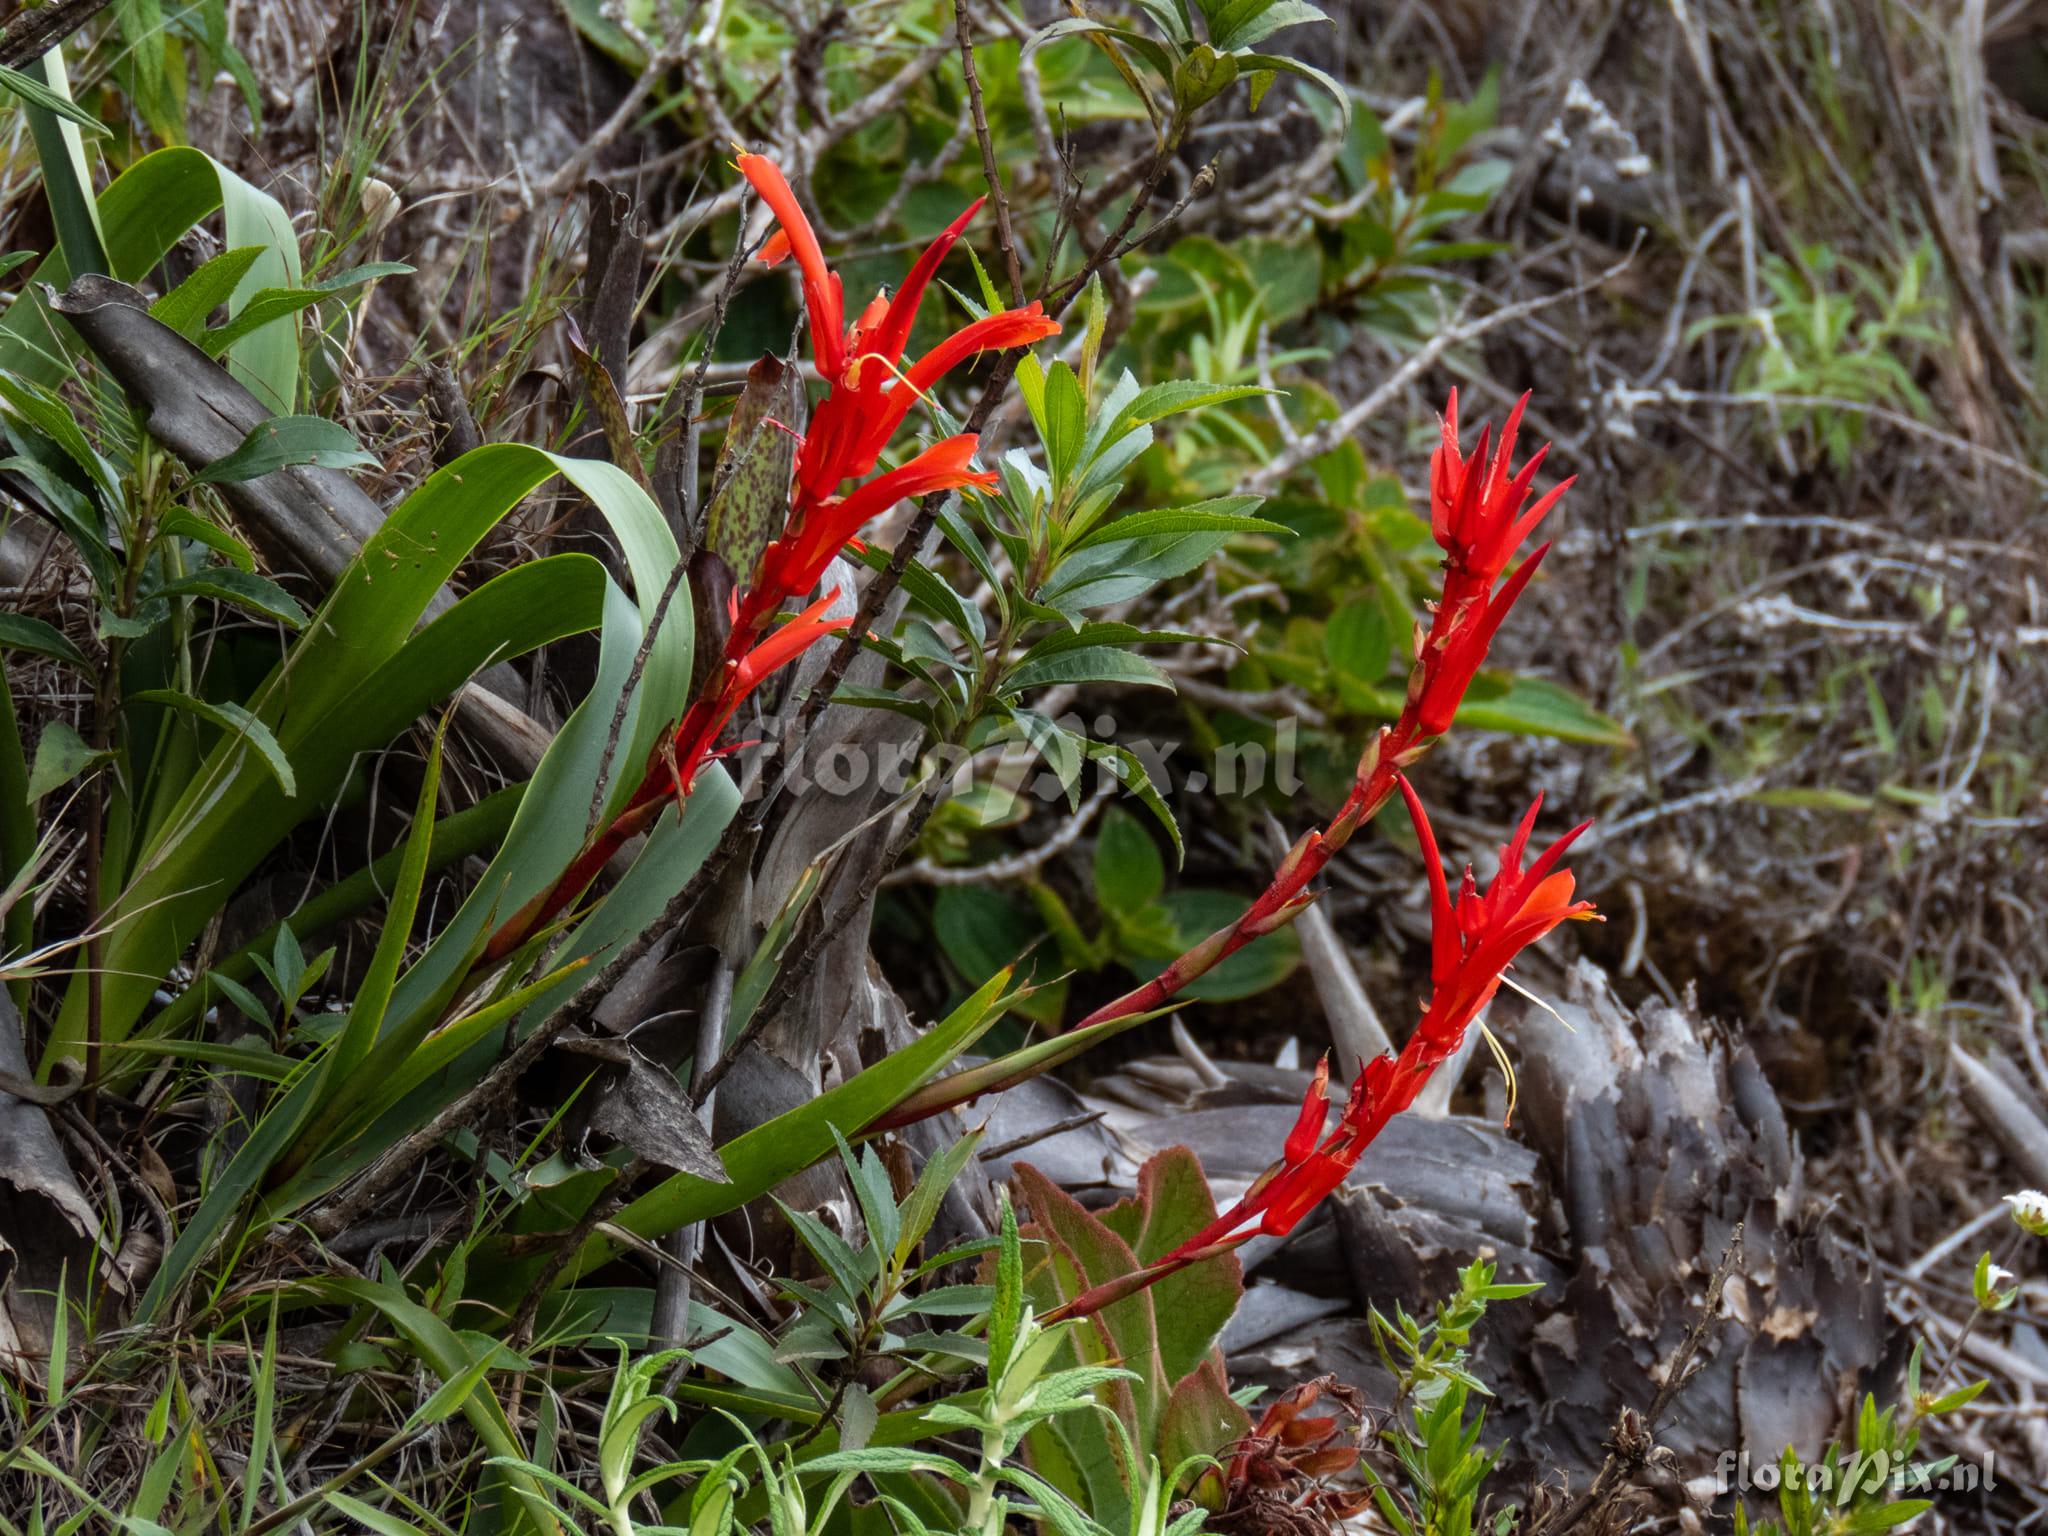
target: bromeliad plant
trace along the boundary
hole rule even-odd
[[[1513,468],[1518,406],[1496,451],[1460,451],[1454,396],[1432,473],[1433,529],[1447,572],[1398,718],[1370,744],[1335,820],[1304,837],[1251,908],[1071,1032],[940,1079],[1016,999],[1001,972],[904,1047],[611,1207],[594,1201],[622,1164],[545,1181],[472,1142],[453,1111],[590,976],[636,939],[711,855],[738,802],[718,759],[736,717],[763,683],[848,622],[829,573],[881,513],[906,498],[978,493],[931,509],[951,554],[987,586],[987,599],[964,597],[936,562],[906,566],[910,616],[887,635],[861,636],[911,683],[838,697],[911,715],[937,744],[1021,746],[1042,756],[1073,795],[1085,762],[1106,766],[1179,838],[1164,802],[1127,749],[1074,733],[1040,706],[1054,687],[1169,684],[1140,648],[1217,638],[1138,627],[1120,609],[1223,552],[1273,549],[1289,530],[1234,494],[1126,510],[1160,424],[1266,395],[1239,370],[1150,386],[1104,365],[1106,306],[1092,290],[1074,362],[1021,359],[1014,374],[1038,444],[984,468],[930,393],[978,353],[1013,353],[1061,331],[1037,303],[1005,308],[984,281],[980,314],[915,358],[912,325],[978,201],[927,247],[896,294],[854,312],[780,169],[748,153],[737,167],[779,225],[761,260],[796,264],[824,393],[797,444],[776,531],[737,568],[730,602],[696,610],[681,587],[670,527],[628,468],[497,443],[456,458],[403,498],[295,638],[271,643],[258,684],[229,700],[219,678],[177,672],[195,602],[269,590],[227,574],[247,555],[212,518],[210,480],[277,467],[263,439],[200,474],[183,475],[129,422],[138,450],[118,469],[81,429],[30,333],[50,318],[25,297],[0,336],[0,383],[17,475],[43,492],[100,584],[111,636],[154,643],[165,624],[181,698],[117,698],[82,767],[152,767],[164,788],[130,804],[98,895],[117,927],[72,981],[45,1058],[85,1057],[93,1084],[121,1092],[153,1066],[230,1070],[249,1083],[245,1124],[204,1162],[130,1317],[140,1330],[181,1317],[206,1331],[248,1324],[252,1303],[223,1252],[277,1260],[265,1307],[335,1310],[400,1337],[445,1383],[433,1412],[465,1416],[532,1527],[551,1528],[555,1446],[527,1443],[489,1378],[542,1369],[482,1331],[515,1316],[566,1338],[608,1303],[588,1278],[627,1247],[736,1210],[839,1150],[866,1236],[847,1236],[792,1208],[789,1222],[822,1274],[780,1285],[786,1327],[697,1345],[681,1397],[802,1424],[818,1437],[695,1465],[707,1530],[771,1519],[792,1530],[822,1524],[854,1475],[897,1479],[906,1523],[996,1534],[1012,1512],[1076,1531],[1193,1531],[1174,1496],[1251,1425],[1225,1385],[1214,1342],[1234,1300],[1232,1250],[1254,1226],[1284,1233],[1336,1185],[1475,1023],[1516,953],[1564,920],[1591,915],[1558,863],[1569,836],[1522,870],[1533,809],[1491,888],[1451,894],[1405,770],[1445,731],[1543,553],[1514,558],[1564,488],[1534,497],[1541,456]],[[972,1138],[932,1161],[902,1203],[875,1148],[848,1146],[1042,1071],[1159,1012],[1225,959],[1299,914],[1321,869],[1400,788],[1432,865],[1433,995],[1407,1048],[1366,1067],[1331,1133],[1323,1074],[1275,1170],[1220,1216],[1188,1154],[1160,1159],[1133,1207],[1090,1217],[1045,1185],[1029,1191],[1049,1261],[1027,1292],[1016,1233],[1006,1233],[993,1287],[946,1283],[946,1266],[976,1250],[919,1254],[947,1180],[975,1155]],[[178,966],[225,902],[298,827],[342,795],[358,756],[382,749],[489,663],[594,628],[600,639],[595,681],[513,803],[437,819],[444,737],[433,739],[403,845],[363,874],[352,901],[384,900],[385,923],[345,1009],[324,1015],[296,1006],[323,974],[312,906],[188,980]],[[237,231],[264,209],[209,162],[182,156],[110,185],[97,210],[111,272],[144,281],[164,252],[148,205],[181,188],[202,212],[229,205],[229,251],[158,302],[157,319],[230,364],[286,410],[310,395],[292,320],[332,290],[243,281],[296,255],[289,236],[259,251]],[[300,1232],[336,1236],[364,1172],[402,1166],[449,1149],[520,1211],[513,1224],[449,1240],[422,1295],[398,1277],[306,1277],[288,1252]],[[1196,8],[1158,6],[1176,129],[1242,73],[1257,95],[1283,63],[1254,45],[1309,9],[1285,1]],[[523,563],[427,618],[472,547],[526,495],[560,475],[610,523],[634,590],[581,554]],[[631,1529],[639,1437],[659,1407],[647,1361],[626,1365],[605,1415],[601,1517]],[[433,869],[496,850],[453,916],[415,943]],[[1061,1419],[1088,1425],[1109,1456],[1054,1474],[1017,1459],[1055,1460]],[[192,1038],[221,998],[273,1028],[256,1043]],[[361,448],[298,417],[290,462],[331,463]],[[979,1362],[988,1384],[917,1412],[902,1403]],[[931,407],[937,440],[885,468],[892,444],[918,405]],[[881,1442],[978,1434],[980,1466]],[[160,708],[191,727],[180,757],[151,751]],[[646,845],[601,900],[589,899],[602,870],[642,833]],[[914,1499],[937,1488],[960,1506],[940,1517]],[[804,1502],[809,1476],[833,1478],[821,1510]],[[561,805],[595,805],[592,828],[563,821]],[[260,973],[278,996],[276,1010],[240,983]],[[169,1006],[154,1006],[165,979],[189,983]]]

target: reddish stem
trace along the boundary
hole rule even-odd
[[[1175,959],[1158,976],[1095,1010],[1073,1027],[1081,1029],[1162,1007],[1194,980],[1255,939],[1292,920],[1308,899],[1307,888],[1359,827],[1376,815],[1393,793],[1400,768],[1413,761],[1428,744],[1414,719],[1412,706],[1393,727],[1383,728],[1366,752],[1350,792],[1335,818],[1320,832],[1310,834],[1294,847],[1266,890],[1242,916]]]
[[[586,844],[555,884],[533,898],[494,933],[483,952],[482,963],[489,964],[502,960],[563,913],[591,885],[615,853],[633,837],[646,830],[672,796],[679,802],[687,798],[696,770],[711,749],[724,715],[722,693],[733,681],[738,662],[758,640],[779,605],[765,607],[766,619],[755,615],[748,625],[736,625],[728,636],[719,668],[704,694],[689,705],[666,751],[658,749],[650,756],[640,784],[619,816]],[[661,771],[669,760],[676,766],[670,775]]]

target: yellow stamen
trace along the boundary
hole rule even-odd
[[[1518,1101],[1518,1089],[1516,1073],[1503,1045],[1486,1024],[1480,1022],[1477,1026],[1504,1074],[1508,1092],[1508,1102],[1503,1122],[1503,1130],[1510,1124]]]

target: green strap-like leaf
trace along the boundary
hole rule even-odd
[[[286,797],[297,795],[296,780],[290,763],[268,726],[242,706],[230,701],[207,701],[173,689],[149,689],[127,694],[127,702],[162,704],[192,715],[219,727],[232,741],[245,741],[258,755]]]
[[[494,579],[412,637],[427,604],[483,533],[538,484],[558,472],[573,480],[608,519],[648,608],[672,571],[676,547],[658,508],[627,476],[608,464],[562,459],[516,444],[481,448],[441,470],[394,510],[250,705],[295,769],[303,799],[286,801],[261,774],[233,773],[240,742],[223,742],[192,774],[183,794],[151,826],[134,865],[141,871],[114,905],[120,921],[108,942],[102,1002],[105,1040],[123,1038],[184,946],[301,817],[314,813],[339,786],[358,752],[377,749],[488,662],[592,625],[602,608],[603,572],[585,556],[534,562]],[[662,701],[661,710],[630,713],[617,756],[636,776],[669,709],[682,698],[688,673],[690,626],[687,605],[679,602],[648,661],[642,694]],[[85,1024],[85,989],[73,978],[45,1059],[78,1052]],[[555,813],[557,871],[581,839],[581,827]],[[606,699],[599,733],[610,724],[612,700]]]
[[[1009,971],[995,975],[950,1015],[908,1046],[805,1105],[775,1117],[718,1149],[732,1182],[722,1185],[680,1173],[628,1204],[613,1224],[642,1237],[653,1237],[740,1207],[834,1151],[833,1127],[862,1126],[885,1113],[970,1046],[1005,1011]],[[572,1279],[610,1257],[619,1240],[600,1232],[589,1238],[563,1278]]]
[[[296,232],[283,206],[198,149],[175,145],[144,156],[116,177],[97,198],[97,219],[108,274],[128,283],[144,282],[174,244],[213,212],[222,211],[228,250],[258,246],[264,253],[247,268],[227,304],[234,315],[261,289],[300,287],[300,267]],[[76,274],[61,250],[46,258],[12,301],[0,323],[0,371],[54,386],[72,371],[68,356],[80,346],[69,326],[50,313],[42,296],[44,285],[62,291]],[[272,411],[289,414],[295,404],[299,366],[297,328],[289,316],[241,339],[227,354],[230,371]]]
[[[0,89],[35,107],[67,120],[95,136],[103,136],[107,130],[99,121],[64,94],[51,89],[47,84],[20,70],[0,64]]]
[[[339,1089],[328,1106],[343,1105],[361,1090],[346,1081],[370,1052],[383,1023],[385,1012],[408,946],[428,867],[447,721],[445,716],[430,747],[402,862],[388,900],[385,919],[367,969],[333,1048],[331,1070]]]
[[[377,461],[344,426],[319,416],[275,416],[256,425],[234,451],[210,464],[194,476],[195,483],[239,482],[254,479],[292,465],[312,464],[337,470],[377,465]]]

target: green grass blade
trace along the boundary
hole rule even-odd
[[[369,965],[335,1045],[332,1071],[339,1085],[359,1083],[356,1070],[370,1053],[384,1022],[387,1006],[409,943],[427,871],[448,719],[444,717],[430,748],[405,855],[387,907],[387,915]],[[342,1086],[340,1095],[329,1103],[338,1108],[354,1093],[350,1086]]]
[[[0,889],[11,884],[35,854],[37,831],[36,815],[28,796],[28,764],[13,705],[11,688],[0,668]],[[0,952],[11,957],[27,953],[33,946],[34,903],[26,898],[14,901],[0,919]],[[30,982],[24,978],[9,983],[17,1008],[26,1012]]]
[[[336,923],[385,900],[408,848],[402,844],[312,897],[291,914],[289,921],[294,936],[304,945]],[[435,824],[427,870],[432,874],[493,847],[503,837],[526,790],[524,782],[508,786]],[[177,1035],[219,998],[202,977],[159,1013],[148,1020],[139,1034]],[[209,973],[238,983],[257,973],[256,957],[269,957],[282,923],[267,928],[244,946],[212,965]],[[0,810],[5,810],[5,742],[0,740]],[[0,848],[5,848],[4,832],[0,832]]]
[[[45,190],[61,249],[73,272],[105,272],[108,264],[91,189],[91,177],[76,119],[85,115],[72,104],[60,50],[54,49],[17,77],[20,92],[39,90],[37,96],[20,95],[42,171]]]

